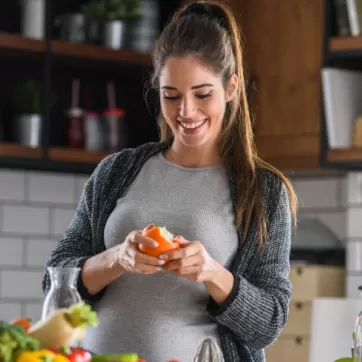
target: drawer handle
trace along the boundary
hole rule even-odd
[[[304,305],[300,302],[297,302],[296,304],[296,308],[299,310],[301,310],[303,306]]]
[[[302,343],[302,338],[300,337],[296,337],[296,339],[295,340],[298,345],[301,345]]]
[[[297,267],[296,272],[298,273],[296,274],[300,276],[301,274],[302,276],[303,270],[303,268],[301,267]]]

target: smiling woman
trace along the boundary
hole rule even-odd
[[[235,94],[238,84],[238,79],[234,74],[228,82],[226,92],[220,76],[214,74],[207,65],[201,62],[197,57],[190,55],[181,57],[170,56],[166,61],[160,73],[161,102],[162,114],[174,136],[174,142],[169,154],[170,158],[173,150],[182,157],[181,164],[202,166],[220,163],[220,150],[218,149],[226,106],[226,102],[231,101]]]
[[[145,360],[161,362],[172,359],[192,361],[201,342],[209,337],[221,347],[226,362],[261,362],[265,360],[264,349],[278,337],[287,320],[292,288],[288,278],[292,222],[296,209],[296,198],[290,183],[280,172],[261,160],[256,153],[245,89],[240,37],[234,15],[226,5],[212,1],[192,2],[178,11],[162,33],[154,50],[154,72],[151,83],[159,92],[162,115],[160,122],[161,142],[148,144],[109,156],[101,162],[86,184],[74,218],[52,254],[46,266],[75,266],[83,268],[77,285],[83,298],[92,303],[99,316],[99,327],[87,333],[83,345],[99,354],[136,350]],[[160,254],[149,250],[160,246],[146,234],[151,224],[166,227],[176,237],[172,240],[178,247]],[[49,276],[46,272],[43,284],[44,294],[49,291]]]

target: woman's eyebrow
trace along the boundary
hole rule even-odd
[[[197,89],[205,87],[213,87],[213,84],[209,83],[203,83],[203,84],[192,86],[191,89]],[[177,90],[177,88],[176,87],[168,86],[165,86],[161,87],[161,89],[172,90]]]

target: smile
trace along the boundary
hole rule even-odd
[[[179,121],[180,124],[183,128],[188,129],[195,129],[200,127],[208,120],[206,119],[203,120],[195,122],[185,122]]]

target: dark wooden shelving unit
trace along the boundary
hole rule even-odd
[[[20,53],[35,53],[41,55],[45,52],[45,42],[41,40],[34,39],[22,36],[18,34],[7,33],[5,32],[0,32],[0,52],[9,51],[13,51],[15,54]]]
[[[81,149],[73,149],[67,148],[53,147],[49,149],[49,159],[51,160],[65,162],[83,163],[92,164],[96,164],[100,162],[104,158],[110,154],[108,152],[96,151],[88,151]]]
[[[127,49],[115,50],[98,45],[86,44],[79,44],[58,40],[53,40],[51,44],[52,48],[52,52],[56,55],[82,58],[91,61],[101,61],[138,64],[138,65],[150,67],[152,63],[150,55],[142,53],[138,53],[134,51]]]
[[[0,139],[0,168],[11,168],[78,173],[91,173],[99,162],[110,153],[106,151],[91,151],[66,147],[67,137],[64,132],[65,111],[70,105],[72,79],[76,78],[80,79],[82,88],[80,98],[85,97],[88,88],[94,92],[92,96],[95,100],[94,110],[100,113],[109,105],[105,102],[107,81],[113,81],[119,85],[117,106],[126,109],[128,140],[126,147],[135,147],[145,142],[158,140],[156,117],[145,102],[144,95],[144,83],[152,68],[152,58],[150,54],[124,48],[115,50],[102,45],[86,43],[74,43],[58,39],[59,35],[54,26],[54,18],[68,6],[76,9],[76,3],[83,3],[87,0],[76,1],[67,5],[58,4],[53,0],[46,0],[45,30],[44,39],[36,39],[24,36],[17,32],[16,25],[0,27],[0,57],[4,74],[7,78],[6,86],[8,90],[2,92],[2,100],[7,102],[10,95],[9,88],[18,83],[25,77],[34,78],[43,82],[42,96],[44,104],[42,106],[43,126],[41,147],[37,148],[25,147],[15,142],[13,135]],[[166,23],[169,16],[182,2],[173,0],[163,5],[160,26]],[[60,93],[60,100],[54,111],[50,94],[54,91]],[[9,124],[12,120],[12,115],[6,118],[1,114],[0,120]],[[8,25],[17,23],[17,21],[4,21]],[[6,67],[12,67],[11,73],[7,72]],[[12,77],[19,72],[19,76]]]
[[[0,167],[6,167],[27,168],[56,171],[65,171],[85,173],[90,173],[100,161],[110,153],[99,151],[87,151],[83,149],[77,149],[62,147],[53,147],[48,141],[48,147],[40,148],[36,148],[26,147],[16,143],[6,142],[0,143]],[[118,64],[125,63],[130,63],[134,66],[146,67],[150,67],[152,63],[149,55],[136,52],[128,49],[114,50],[97,45],[72,43],[66,41],[56,40],[51,40],[51,45],[52,57],[63,56],[74,59],[76,58],[90,62],[113,62]],[[46,42],[42,40],[38,40],[29,38],[16,34],[0,32],[0,53],[9,56],[14,56],[18,58],[22,56],[35,55],[42,58],[47,56]]]
[[[130,63],[148,67],[152,66],[151,55],[144,53],[139,53],[129,49],[114,50],[100,45],[95,45],[83,43],[75,43],[59,40],[51,40],[51,51],[53,56],[68,56],[68,57],[85,59],[89,61],[115,62],[122,63]],[[12,52],[16,55],[20,53],[32,53],[42,55],[45,53],[46,49],[45,41],[28,38],[19,34],[3,33],[0,32],[0,53],[5,51],[10,54]]]
[[[0,157],[13,157],[31,159],[35,158],[36,159],[42,158],[44,155],[44,150],[41,148],[33,148],[24,146],[14,143],[0,143]]]
[[[355,37],[350,36],[346,37],[332,37],[330,40],[329,44],[329,48],[330,52],[334,53],[335,52],[347,52],[358,51],[362,51],[362,36],[357,36]]]
[[[334,25],[333,21],[334,13],[333,5],[331,1],[325,0],[325,35],[323,61],[323,67],[333,67],[345,69],[361,69],[362,61],[362,36],[335,36],[334,31]],[[362,170],[362,149],[352,147],[343,149],[329,148],[324,108],[324,104],[322,103],[323,116],[321,138],[321,163],[322,167],[346,170]]]
[[[328,152],[328,160],[332,162],[361,162],[362,164],[362,148],[351,148],[347,149],[329,149]]]

